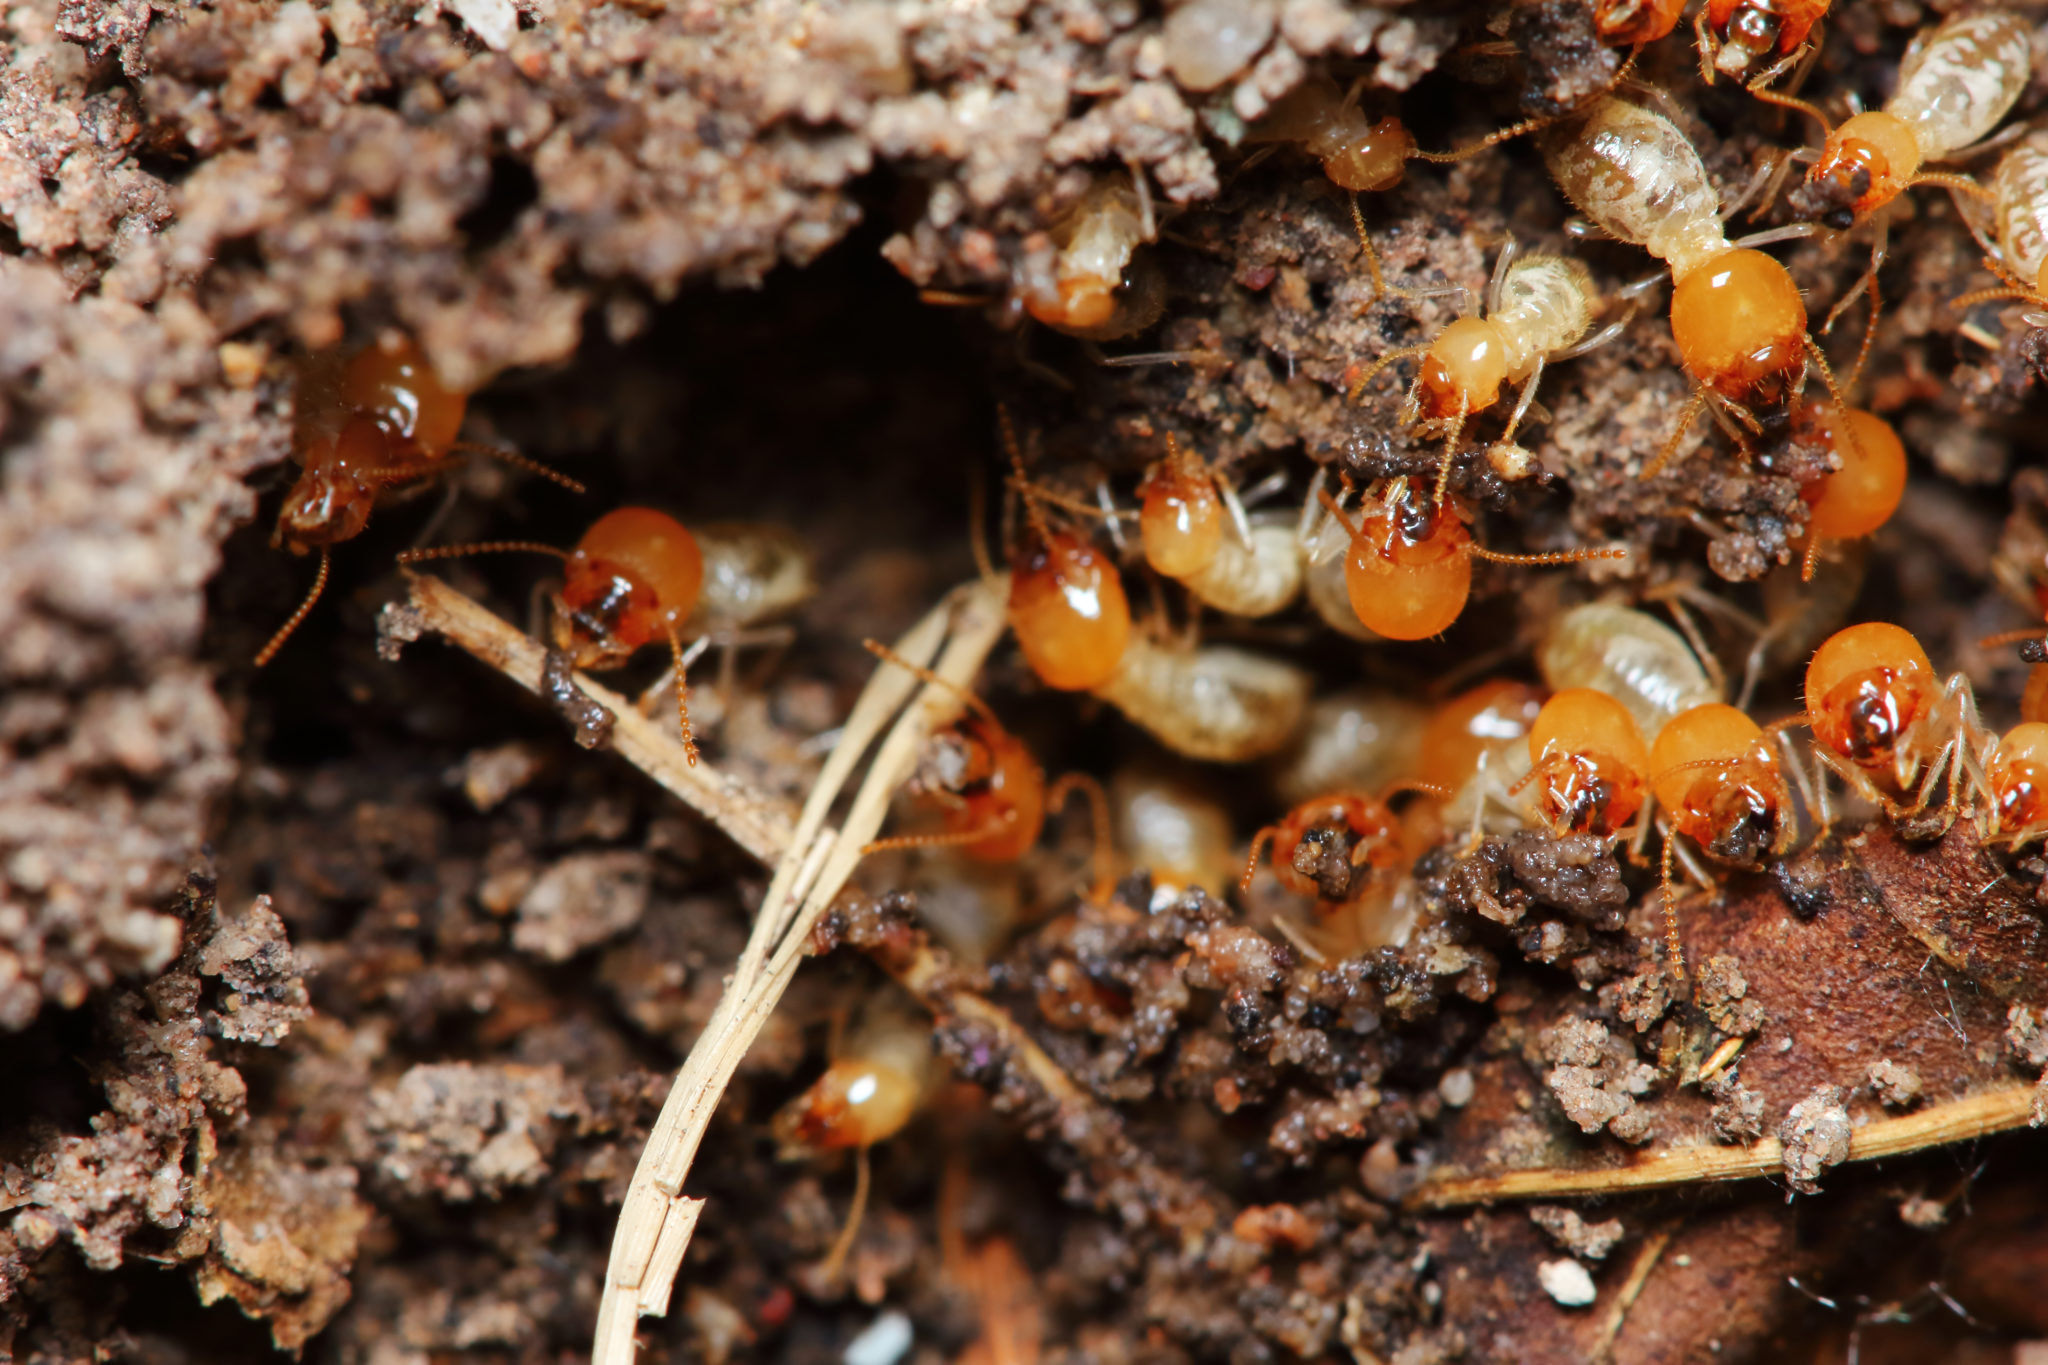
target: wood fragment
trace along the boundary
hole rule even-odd
[[[1626,1166],[1601,1168],[1537,1168],[1482,1175],[1438,1174],[1427,1180],[1405,1203],[1413,1210],[1440,1209],[1508,1200],[1613,1194],[1683,1185],[1759,1178],[1782,1169],[1783,1149],[1777,1138],[1766,1138],[1752,1146],[1735,1148],[1696,1146],[1655,1154]],[[1901,1116],[1872,1121],[1852,1134],[1848,1161],[1857,1162],[1901,1155],[2025,1126],[2031,1121],[2032,1086],[2014,1086],[1992,1090]]]

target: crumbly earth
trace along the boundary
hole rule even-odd
[[[708,3],[25,0],[0,14],[0,1036],[0,1358],[512,1361],[571,1358],[587,1345],[616,1207],[675,1067],[714,1010],[767,876],[632,770],[470,660],[425,642],[380,660],[372,623],[415,539],[572,541],[594,510],[629,500],[788,524],[817,557],[821,587],[783,641],[696,664],[691,709],[712,759],[774,797],[799,801],[870,663],[858,642],[892,636],[969,571],[973,487],[1000,467],[992,408],[1014,414],[1036,477],[1079,495],[1131,482],[1173,432],[1245,485],[1284,474],[1289,518],[1310,481],[1431,475],[1442,447],[1397,429],[1406,362],[1347,400],[1362,367],[1457,316],[1444,293],[1375,295],[1344,197],[1296,147],[1252,141],[1256,119],[1303,81],[1328,75],[1441,149],[1577,100],[1617,70],[1579,2],[1438,7],[1317,0],[1051,0]],[[670,1311],[642,1333],[647,1359],[833,1361],[890,1311],[911,1323],[910,1360],[1283,1361],[1982,1360],[2048,1334],[2042,1137],[2025,1133],[1879,1166],[1838,1164],[1857,1127],[2040,1075],[2048,1060],[2048,863],[1982,847],[1971,824],[1890,831],[1854,810],[1830,836],[1685,904],[1679,930],[1698,993],[1671,984],[1653,857],[1529,830],[1437,831],[1397,896],[1330,916],[1260,880],[1245,897],[1133,875],[1082,899],[1089,831],[1075,812],[1015,871],[928,858],[876,862],[742,1066],[690,1178],[709,1203]],[[1480,458],[1504,412],[1478,415],[1452,475],[1482,544],[1516,552],[1617,545],[1630,557],[1563,570],[1481,564],[1468,617],[1437,643],[1359,647],[1308,612],[1201,628],[1410,708],[1487,674],[1533,677],[1528,651],[1557,611],[1601,591],[1684,601],[1735,686],[1755,653],[1758,716],[1793,713],[1804,656],[1851,616],[1899,620],[2009,724],[2025,672],[1976,639],[2033,618],[2048,516],[2033,410],[2045,335],[1995,303],[1958,317],[1948,300],[1989,280],[1951,202],[1919,192],[1891,220],[1883,311],[1856,398],[1898,424],[1914,463],[1894,522],[1803,589],[1789,563],[1827,453],[1793,432],[1744,455],[1703,420],[1662,479],[1645,480],[1688,395],[1652,287],[1619,342],[1551,369],[1519,437],[1527,469]],[[307,588],[311,566],[263,543],[291,449],[298,358],[400,328],[472,402],[468,430],[581,477],[588,500],[482,462],[380,509],[298,637],[260,674],[246,662]],[[1067,1111],[983,1020],[931,1020],[938,1079],[910,1128],[875,1150],[870,1208],[839,1279],[824,1273],[855,1183],[851,1160],[779,1161],[765,1123],[879,1001],[916,1011],[886,979],[913,951],[1018,1022],[1089,1102]],[[1581,236],[1525,141],[1366,194],[1363,215],[1392,284],[1480,293],[1505,240],[1582,258],[1608,319],[1652,260]],[[1031,323],[1017,302],[1048,270],[1072,209],[1103,179],[1145,186],[1164,310],[1143,332],[1088,342]],[[1780,1135],[1784,1184],[1421,1216],[1402,1207],[1433,1171],[1599,1166]],[[997,654],[983,688],[1052,771],[1171,773],[1245,839],[1285,808],[1267,768],[1202,773]],[[1683,33],[1640,54],[1730,198],[1808,126],[1699,76]],[[1926,6],[1844,3],[1804,89],[1833,112],[1881,97]],[[1856,235],[1778,246],[1818,323],[1868,262]],[[512,557],[445,566],[512,620],[524,620],[538,572]],[[1538,1275],[1567,1254],[1591,1273],[1594,1303],[1566,1308]],[[1307,869],[1348,895],[1368,881],[1332,834]],[[1869,314],[1857,304],[1824,343],[1845,372]]]

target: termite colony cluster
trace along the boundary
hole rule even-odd
[[[1335,62],[1255,111],[1220,96],[1204,115],[1226,175],[1218,205],[1177,210],[1142,167],[1075,175],[1049,226],[1007,262],[1008,284],[937,282],[926,293],[997,319],[1005,403],[985,413],[997,455],[962,470],[954,491],[979,578],[1001,587],[1013,649],[928,745],[860,879],[878,898],[833,913],[817,946],[855,945],[900,970],[907,943],[976,980],[1134,1134],[1199,1128],[1207,1155],[1173,1174],[1078,1137],[1063,1161],[1082,1200],[1127,1203],[1063,1251],[1141,1294],[1140,1228],[1204,1247],[1199,1270],[1159,1282],[1160,1349],[1382,1359],[1417,1341],[1452,1358],[1431,1244],[1390,1212],[1448,1151],[1479,1071],[1519,1046],[1585,1130],[1639,1144],[1694,1125],[1739,1146],[1763,1133],[1716,916],[1762,899],[1810,919],[1815,856],[1880,836],[1892,845],[1965,852],[1974,868],[2022,889],[2048,836],[2048,500],[1963,514],[1988,538],[1911,577],[1886,567],[1910,481],[1952,472],[1959,448],[1923,414],[2014,414],[2037,371],[2048,373],[2048,137],[2018,120],[2039,39],[2031,19],[2000,9],[1934,16],[1902,52],[1868,9],[1833,19],[1819,3],[1591,6],[1576,79],[1532,69],[1520,114],[1476,125],[1485,103],[1411,131],[1406,110]],[[687,667],[703,650],[791,640],[794,613],[828,574],[793,533],[692,523],[686,490],[666,509],[589,507],[575,544],[426,538],[399,558],[410,567],[500,550],[558,561],[528,579],[556,690],[592,744],[573,670],[624,667],[644,644],[673,659],[642,709],[673,718],[689,762],[723,759],[724,739],[693,729]],[[919,1158],[868,1150],[905,1131],[932,1136],[974,1119],[935,1061],[933,1023],[874,973],[837,999],[829,1065],[781,1102],[770,1128],[788,1157],[858,1156],[855,1194],[827,1179],[838,1227],[802,1282],[885,1297],[900,1228],[875,1211],[920,1191]],[[258,657],[278,656],[327,581],[330,548],[360,532],[385,491],[439,476],[458,456],[498,457],[570,485],[517,453],[459,440],[464,404],[397,333],[327,359],[304,382],[299,463],[277,539],[320,558],[313,594]],[[1016,1292],[1014,1252],[990,1253],[976,1292],[990,1360],[1024,1332],[1032,1354],[1055,1326],[990,1304]],[[972,1028],[940,1021],[936,1050],[1005,1105],[1046,1121]],[[1510,23],[1472,44],[1451,68],[1498,93],[1526,56]],[[1994,577],[2016,604],[1972,614],[1935,613],[1946,575]],[[1568,978],[1594,1016],[1532,1013],[1528,971]],[[1945,243],[1944,296],[1894,240]],[[1466,221],[1452,260],[1425,258],[1433,216]],[[1172,1296],[1232,1285],[1205,1342],[1199,1312]],[[1472,1006],[1494,1000],[1520,1043],[1487,1040]],[[950,1217],[976,1196],[955,1168],[940,1199]],[[1489,219],[1467,207],[1477,185],[1501,196]],[[949,1222],[946,1255],[981,1266]]]

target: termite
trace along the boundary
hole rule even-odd
[[[329,579],[332,546],[361,535],[380,495],[394,487],[443,474],[455,453],[486,455],[549,479],[580,494],[581,483],[510,452],[457,439],[466,409],[466,396],[446,387],[411,339],[389,333],[346,358],[320,357],[308,367],[299,394],[293,456],[302,468],[281,509],[271,543],[299,555],[317,551],[321,560],[312,588],[297,609],[256,655],[255,666],[264,667],[312,611]]]
[[[1902,62],[1894,91],[1882,109],[1856,114],[1831,131],[1808,177],[1809,185],[1821,187],[1839,205],[1821,217],[1831,227],[1846,228],[1917,184],[1937,184],[1981,198],[1985,192],[1975,182],[1957,175],[1924,171],[1921,167],[1970,148],[2000,123],[2024,92],[2033,72],[2030,26],[2015,14],[1989,10],[1954,16],[1917,38]]]
[[[1317,697],[1310,705],[1297,742],[1277,758],[1270,769],[1275,792],[1288,804],[1298,804],[1322,793],[1340,790],[1380,790],[1401,779],[1417,777],[1437,785],[1450,786],[1417,769],[1429,713],[1418,701],[1396,692],[1349,688]]]
[[[817,591],[814,557],[809,541],[786,526],[762,522],[715,522],[695,527],[695,536],[703,561],[703,582],[691,624],[726,631],[743,630],[791,613]]]
[[[1044,770],[1026,745],[1010,732],[982,699],[902,657],[874,640],[864,646],[878,657],[956,695],[967,709],[960,719],[931,737],[918,771],[905,786],[906,793],[939,815],[939,830],[875,840],[864,847],[863,854],[890,849],[956,847],[970,857],[987,862],[1014,863],[1038,844],[1049,811],[1057,810],[1069,795],[1079,790],[1090,798],[1095,822],[1097,877],[1094,893],[1099,899],[1108,896],[1112,880],[1108,806],[1099,784],[1086,775],[1070,772],[1048,787]]]
[[[1120,571],[1114,561],[1079,533],[1054,528],[1043,507],[1046,497],[1025,476],[1021,451],[1005,411],[999,415],[1014,471],[1012,484],[1022,499],[1026,518],[1026,536],[1012,557],[1008,611],[1011,627],[1026,661],[1046,686],[1069,691],[1093,690],[1107,684],[1116,674],[1131,638],[1131,614]]]
[[[1764,731],[1744,712],[1723,703],[1708,703],[1686,709],[1663,726],[1649,752],[1650,786],[1673,831],[1690,839],[1716,861],[1747,870],[1760,870],[1769,858],[1784,854],[1796,835],[1790,792]],[[1672,888],[1672,835],[1667,835],[1663,853],[1663,878],[1668,954],[1674,976],[1685,975]]]
[[[1149,467],[1139,490],[1141,543],[1148,563],[1158,573],[1181,582],[1198,600],[1218,610],[1243,617],[1263,617],[1285,609],[1301,592],[1304,554],[1293,527],[1268,521],[1250,522],[1211,466],[1167,433],[1167,453]]]
[[[1092,690],[1174,752],[1203,761],[1234,763],[1265,757],[1285,747],[1299,732],[1311,687],[1307,673],[1295,665],[1226,646],[1176,647],[1141,634],[1132,637],[1112,677]]]
[[[825,1279],[835,1279],[852,1246],[864,1213],[870,1186],[869,1148],[898,1134],[916,1113],[930,1084],[933,1039],[929,1024],[897,1006],[871,1006],[822,1075],[775,1114],[769,1125],[786,1161],[852,1149],[855,1155],[856,1183],[846,1222],[823,1263]]]
[[[406,551],[397,556],[401,564],[504,551],[533,552],[557,557],[565,562],[564,585],[554,594],[551,631],[555,646],[577,670],[620,668],[645,645],[665,639],[671,648],[681,739],[690,765],[699,759],[689,716],[682,627],[697,605],[703,580],[703,557],[693,534],[672,516],[652,508],[628,506],[607,513],[588,529],[571,552],[532,541],[498,541]]]
[[[1650,764],[1649,750],[1630,712],[1611,696],[1586,688],[1569,688],[1555,694],[1544,704],[1526,738],[1532,770],[1509,790],[1510,797],[1533,782],[1535,807],[1541,820],[1554,834],[1589,833],[1604,838],[1616,838],[1641,810],[1647,790]]]
[[[1249,891],[1262,853],[1270,842],[1273,874],[1288,889],[1330,905],[1344,904],[1361,896],[1374,879],[1406,861],[1397,820],[1381,798],[1349,790],[1316,797],[1293,808],[1278,823],[1264,827],[1254,835],[1239,885],[1240,891]]]
[[[1106,176],[1094,181],[1083,196],[1050,230],[1057,254],[1049,274],[1029,280],[1023,292],[1026,310],[1039,322],[1062,332],[1088,340],[1110,340],[1140,332],[1157,320],[1164,307],[1164,283],[1155,265],[1135,254],[1138,246],[1156,236],[1149,197],[1139,171],[1128,181]]]
[[[1445,444],[1435,486],[1440,499],[1445,493],[1466,420],[1497,402],[1504,384],[1520,385],[1519,396],[1502,434],[1489,449],[1489,457],[1504,478],[1526,469],[1531,459],[1514,444],[1514,436],[1532,403],[1546,365],[1581,355],[1615,337],[1623,324],[1616,322],[1589,338],[1587,334],[1596,305],[1592,280],[1582,264],[1551,253],[1519,254],[1512,240],[1502,249],[1487,290],[1484,316],[1467,316],[1453,321],[1426,345],[1396,349],[1377,358],[1350,386],[1349,397],[1355,402],[1383,367],[1405,357],[1421,357],[1397,420],[1425,435],[1441,435]]]
[[[1610,236],[1643,247],[1669,265],[1674,284],[1670,315],[1673,336],[1695,391],[1678,428],[1644,476],[1659,474],[1705,402],[1718,401],[1757,431],[1780,423],[1803,388],[1809,355],[1839,403],[1842,399],[1825,357],[1807,334],[1807,314],[1798,289],[1781,263],[1760,251],[1729,242],[1720,216],[1719,201],[1696,149],[1678,127],[1658,112],[1616,97],[1604,95],[1587,110],[1547,129],[1537,138],[1550,173],[1579,211]]]
[[[2048,309],[2048,130],[2036,129],[2025,136],[2001,158],[1989,181],[1991,240],[1978,239],[1985,248],[1985,265],[2001,282],[1999,286],[1966,294],[1952,302],[1959,310],[1997,299],[2012,299],[2033,305],[2037,310]],[[2026,319],[2033,325],[2048,323],[2048,316],[2036,311]]]
[[[1355,525],[1326,493],[1319,494],[1325,506],[1350,537],[1351,549],[1346,564],[1346,581],[1353,609],[1364,626],[1391,640],[1419,640],[1440,634],[1458,619],[1470,595],[1471,563],[1474,558],[1519,565],[1558,565],[1589,560],[1625,558],[1625,550],[1589,549],[1526,555],[1503,554],[1474,545],[1459,503],[1424,497],[1408,479],[1395,479],[1380,499],[1364,504],[1362,517]]]
[[[1890,623],[1872,622],[1847,627],[1827,639],[1816,652],[1805,675],[1805,720],[1813,731],[1819,756],[1854,788],[1870,796],[1894,820],[1926,809],[1936,784],[1946,771],[1953,794],[1959,749],[1971,743],[1979,730],[1968,680],[1959,673],[1943,685],[1922,647],[1911,633]]]
[[[1380,192],[1400,185],[1407,161],[1418,156],[1415,140],[1398,116],[1369,120],[1357,101],[1361,86],[1356,83],[1347,95],[1330,77],[1316,74],[1298,85],[1247,131],[1246,141],[1256,143],[1294,143],[1319,160],[1327,177],[1341,188],[1355,192]]]
[[[1798,423],[1810,436],[1830,446],[1838,463],[1837,468],[1800,491],[1808,507],[1807,540],[1801,563],[1801,580],[1812,581],[1821,547],[1828,541],[1856,541],[1875,532],[1889,521],[1902,499],[1907,475],[1906,452],[1893,426],[1874,414],[1860,409],[1841,410],[1830,404],[1811,403],[1803,409]],[[1845,418],[1849,433],[1841,432]]]
[[[1988,747],[1982,761],[1988,798],[1984,812],[1983,831],[1985,841],[2007,843],[2016,851],[2032,841],[2048,835],[2048,724],[2032,718],[2009,730]]]

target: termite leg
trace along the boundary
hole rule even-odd
[[[1071,793],[1079,791],[1085,795],[1090,806],[1094,840],[1093,861],[1095,869],[1095,881],[1090,898],[1097,903],[1106,903],[1114,888],[1114,865],[1111,823],[1107,800],[1100,783],[1091,776],[1081,773],[1067,773],[1058,779],[1047,792],[1044,805],[1048,811],[1057,810]]]

